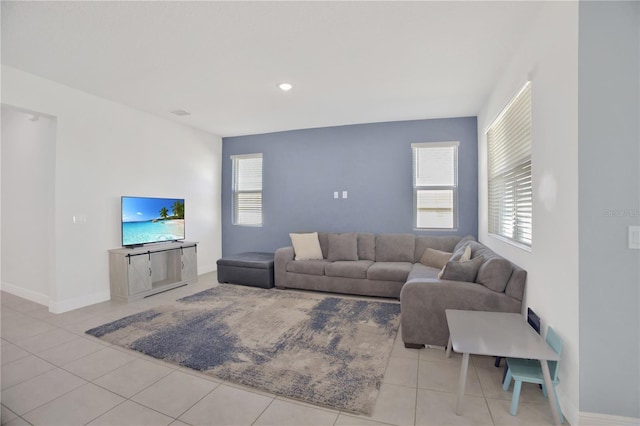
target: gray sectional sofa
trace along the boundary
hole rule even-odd
[[[275,285],[279,289],[290,288],[378,297],[399,298],[401,302],[402,337],[406,347],[419,347],[423,345],[445,346],[448,339],[445,309],[521,312],[526,275],[526,271],[498,255],[471,237],[418,236],[411,234],[374,234],[362,233],[332,234],[319,232],[318,237],[323,259],[309,260],[295,260],[294,247],[283,247],[276,251],[274,261]],[[437,277],[443,268],[431,265],[431,253],[441,257],[452,252],[452,262],[446,262],[445,273],[442,279]],[[467,262],[458,262],[466,249],[471,259]],[[476,268],[475,272],[463,268]]]

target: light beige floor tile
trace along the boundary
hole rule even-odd
[[[420,361],[419,365],[418,382],[418,388],[455,393],[458,391],[458,385],[460,374],[460,366],[448,362]],[[466,383],[465,394],[483,396],[482,390],[474,367],[469,365]]]
[[[41,322],[40,320],[30,317],[24,314],[19,313],[14,311],[6,312],[10,310],[7,308],[3,308],[3,311],[1,319],[1,324],[2,337],[6,340],[5,334],[12,332],[15,330],[20,330],[20,327]]]
[[[463,402],[463,406],[462,415],[456,415],[455,410],[457,399],[457,394],[418,389],[416,413],[416,425],[432,426],[459,425],[463,426],[472,425],[483,425],[492,426],[493,422],[484,398],[475,396],[465,395]]]
[[[55,330],[56,327],[40,320],[34,320],[31,322],[27,322],[17,325],[9,326],[3,322],[2,327],[2,338],[9,341],[17,344],[22,341],[38,335]]]
[[[56,328],[56,329],[50,331],[27,339],[19,341],[19,346],[32,353],[38,353],[53,348],[70,341],[76,338],[77,336],[63,329]]]
[[[141,404],[172,417],[176,418],[190,408],[197,402],[219,385],[213,382],[204,380],[194,376],[183,373],[179,371],[173,371],[173,372],[136,395],[132,399]]]
[[[1,370],[2,374],[0,379],[2,391],[10,387],[25,381],[56,368],[55,366],[35,356],[32,355],[3,365]]]
[[[311,407],[307,405],[301,405],[282,400],[275,399],[267,408],[254,423],[254,425],[273,426],[285,425],[294,426],[303,424],[308,426],[319,425],[317,426],[325,425],[330,426],[334,424],[338,417],[338,413],[333,412]]]
[[[17,414],[21,415],[83,385],[87,382],[66,371],[59,369],[55,369],[22,383],[12,387],[2,392],[2,403]]]
[[[48,307],[44,309],[30,312],[27,314],[33,318],[47,322],[56,318],[58,314],[56,314],[49,312]]]
[[[341,413],[336,421],[335,426],[385,426],[389,423],[384,423],[378,422],[371,420],[369,420],[363,417],[357,417],[347,414]]]
[[[35,426],[40,425],[46,426],[51,425],[63,425],[68,426],[83,425],[108,411],[117,405],[124,401],[124,399],[112,393],[90,383],[88,383],[28,413],[23,416],[26,420]]]
[[[4,425],[10,421],[18,417],[16,413],[13,412],[3,405],[1,406],[0,419],[0,425]]]
[[[51,323],[59,327],[63,327],[73,323],[77,323],[89,320],[92,317],[97,315],[88,313],[81,310],[73,310],[57,315],[55,319],[50,320]]]
[[[485,398],[512,400],[513,380],[507,392],[502,389],[502,380],[503,368],[487,367],[489,368],[476,368],[476,369],[483,391]],[[520,400],[525,402],[544,403],[547,401],[538,385],[530,383],[523,383],[521,390]]]
[[[119,308],[126,306],[128,304],[125,302],[111,301],[106,301],[95,304],[81,308],[75,311],[80,317],[95,315],[101,315],[105,313],[108,313]]]
[[[12,362],[30,355],[28,352],[18,346],[11,343],[3,339],[2,339],[0,343],[1,349],[1,354],[0,356],[2,365],[7,363]]]
[[[402,341],[401,330],[399,329],[392,349],[391,356],[412,359],[419,359],[419,355],[420,351],[419,349],[410,349],[404,347],[404,342]]]
[[[58,366],[64,365],[106,348],[105,346],[77,336],[75,339],[60,346],[39,353],[38,356]]]
[[[136,359],[137,358],[111,348],[105,348],[79,359],[63,365],[63,368],[87,380],[91,381]]]
[[[371,416],[369,417],[357,416],[357,417],[375,421],[397,425],[414,425],[416,396],[416,389],[407,387],[383,383],[380,389],[376,403]]]
[[[84,319],[78,322],[73,322],[69,324],[64,325],[62,328],[74,334],[82,336],[87,337],[86,331],[99,326],[114,321],[106,313],[101,315],[92,316]]]
[[[183,422],[179,420],[175,420],[174,422],[169,425],[172,426],[193,426],[188,424]]]
[[[518,407],[517,416],[511,416],[509,412],[510,401],[504,400],[487,398],[487,402],[495,423],[495,425],[552,425],[553,421],[550,407],[548,403],[543,404],[531,403],[520,401]]]
[[[413,387],[417,387],[418,367],[418,359],[405,358],[392,356],[389,360],[383,380],[384,383]]]
[[[0,303],[4,306],[15,306],[16,304],[20,304],[25,302],[25,299],[7,292],[5,291],[1,291],[0,294]]]
[[[49,309],[45,306],[31,301],[23,300],[23,303],[17,303],[11,307],[15,310],[22,313],[28,314],[29,312],[40,311],[44,309]]]
[[[129,398],[172,372],[173,370],[151,362],[140,359],[137,359],[104,375],[94,381],[94,383],[122,396]]]
[[[477,367],[486,368],[493,368],[502,370],[502,369],[505,364],[504,358],[501,359],[500,367],[495,367],[496,356],[470,355],[470,365],[472,364]]]
[[[193,375],[200,378],[218,383],[223,383],[224,380],[217,378],[205,373],[190,368],[177,366],[167,363],[163,363],[169,366],[175,367],[177,370],[187,374]],[[159,360],[156,360],[156,362],[163,362]]]
[[[420,351],[420,361],[425,361],[446,362],[460,367],[462,360],[462,354],[451,351],[450,357],[446,358],[446,352],[444,349],[436,348],[425,348]],[[468,365],[472,365],[471,363]]]
[[[261,395],[232,387],[223,384],[218,387],[196,404],[180,417],[180,420],[193,425],[251,425],[275,398]]]
[[[138,404],[132,401],[128,400],[112,409],[87,425],[93,426],[165,426],[172,423],[174,419],[165,415]]]
[[[27,421],[20,417],[18,417],[5,424],[2,425],[4,426],[31,426]]]

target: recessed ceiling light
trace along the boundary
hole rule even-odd
[[[282,83],[278,85],[279,88],[284,91],[288,91],[292,89],[293,86],[289,83]]]
[[[179,116],[186,116],[191,115],[191,113],[187,111],[183,110],[175,110],[170,112],[173,114]]]

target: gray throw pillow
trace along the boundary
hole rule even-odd
[[[504,292],[509,279],[512,273],[512,263],[506,259],[496,257],[488,260],[482,264],[478,271],[476,282],[481,284],[490,289],[497,292]]]
[[[358,261],[357,233],[344,233],[342,234],[329,234],[328,239],[329,244],[328,251],[328,261]]]
[[[420,257],[420,262],[426,266],[442,269],[446,264],[450,260],[452,253],[433,249],[431,248],[426,248],[421,258]]]
[[[446,280],[456,281],[475,282],[476,276],[480,267],[484,261],[484,257],[482,256],[466,261],[448,261],[443,270],[441,279]]]

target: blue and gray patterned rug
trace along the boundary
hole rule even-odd
[[[197,370],[215,377],[279,395],[339,410],[371,415],[399,324],[400,304],[391,302],[370,301],[291,291],[269,290],[223,284],[217,287],[180,299],[175,302],[140,313],[91,329],[87,333],[117,345],[138,351],[162,360]]]

